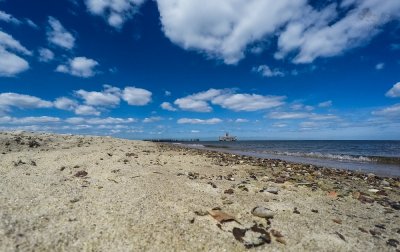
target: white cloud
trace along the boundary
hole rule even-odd
[[[400,117],[400,103],[398,103],[380,110],[374,111],[371,113],[374,115],[388,117]]]
[[[178,109],[174,108],[172,104],[168,102],[164,102],[160,105],[162,109],[170,111],[175,111]]]
[[[395,0],[382,2],[381,0],[351,0],[338,3],[327,2],[314,7],[305,0],[294,1],[288,0],[275,1],[271,0],[223,0],[219,1],[207,0],[157,0],[163,30],[166,36],[174,43],[185,49],[205,52],[207,56],[221,59],[228,64],[234,64],[245,57],[246,52],[258,43],[278,37],[278,50],[274,57],[281,59],[286,56],[293,57],[293,63],[310,63],[319,57],[330,57],[339,55],[352,48],[365,44],[379,32],[381,27],[391,21],[400,18],[400,2]]]
[[[395,84],[394,84],[392,88],[390,90],[389,89],[385,95],[388,97],[394,98],[399,97],[400,97],[400,82],[399,82]]]
[[[378,63],[377,65],[376,63],[375,69],[377,70],[381,70],[385,67],[385,63]]]
[[[67,31],[59,21],[53,17],[48,17],[48,22],[49,26],[47,32],[47,37],[48,41],[52,44],[69,50],[73,48],[75,44],[75,38],[71,33]]]
[[[234,93],[234,91],[230,89],[209,89],[209,90],[191,95],[178,99],[174,102],[180,109],[189,111],[202,112],[209,112],[213,110],[209,103],[210,102],[215,105],[218,105],[224,108],[229,109],[235,111],[253,111],[275,107],[282,105],[285,98],[284,96],[265,96],[254,94],[240,94]]]
[[[303,110],[310,111],[314,110],[314,107],[309,105],[305,105],[301,103],[296,103],[292,105],[291,108],[292,109],[297,111],[298,110]]]
[[[26,24],[35,29],[39,29],[38,25],[31,20],[27,18],[25,19],[26,23]]]
[[[269,113],[268,118],[273,119],[283,120],[288,119],[305,119],[305,118],[313,120],[335,120],[339,118],[335,115],[329,114],[321,114],[302,112],[273,112]]]
[[[94,76],[96,73],[95,68],[100,64],[96,61],[85,57],[76,57],[70,60],[69,60],[67,64],[61,65],[60,65],[56,68],[56,72],[66,73],[74,76],[86,78]]]
[[[104,88],[105,88],[102,92],[81,90],[75,91],[75,94],[80,98],[84,100],[85,104],[93,106],[109,106],[113,107],[120,104],[120,89],[105,85]]]
[[[0,21],[5,21],[3,22],[11,23],[15,25],[20,25],[21,23],[21,21],[20,20],[5,12],[0,10]]]
[[[254,111],[276,107],[283,105],[284,104],[283,100],[286,98],[283,96],[265,96],[254,94],[224,94],[226,95],[221,95],[214,98],[211,103],[216,104],[221,106],[221,107],[235,111]]]
[[[32,124],[51,123],[56,123],[61,121],[61,119],[57,117],[41,116],[37,117],[31,117],[13,118],[9,117],[9,122],[7,123],[14,124]],[[2,121],[1,118],[0,121]]]
[[[208,125],[221,123],[222,121],[222,120],[218,118],[204,119],[196,119],[186,118],[182,118],[177,121],[178,124],[204,124]]]
[[[318,107],[325,108],[333,106],[332,105],[332,101],[331,100],[327,100],[329,101],[322,102],[318,104]]]
[[[75,114],[80,115],[94,115],[99,116],[101,113],[95,107],[87,105],[78,105],[74,110]]]
[[[55,100],[54,103],[53,103],[56,108],[64,110],[74,110],[78,105],[79,104],[75,101],[71,99],[64,97],[60,97]]]
[[[250,122],[248,121],[250,120],[246,119],[239,118],[234,121],[237,123],[241,123]]]
[[[28,95],[19,94],[15,93],[0,93],[0,110],[7,111],[11,108],[14,107],[22,109],[44,108],[49,108],[53,106],[51,102],[40,99],[40,98]]]
[[[122,27],[124,23],[134,15],[137,11],[140,6],[145,0],[86,0],[85,2],[88,9],[90,13],[94,15],[103,16],[107,21],[109,25],[113,27],[118,29]]]
[[[145,89],[133,87],[127,87],[123,90],[122,95],[122,99],[128,103],[130,105],[138,106],[142,106],[146,105],[151,102],[151,98],[152,94],[151,92]]]
[[[102,118],[90,118],[76,117],[72,117],[65,120],[67,123],[74,124],[95,124],[99,125],[112,124],[125,124],[132,123],[136,122],[136,119],[132,118],[116,118],[112,117]]]
[[[30,51],[20,44],[20,42],[16,40],[10,35],[0,30],[0,76],[9,77],[15,76],[15,75],[25,71],[29,69],[29,63],[24,59],[16,54],[17,53],[25,55],[33,55]]]
[[[167,96],[171,96],[171,92],[169,91],[165,91],[164,95]]]
[[[261,65],[257,67],[253,67],[252,70],[254,72],[256,72],[260,74],[265,77],[281,77],[285,76],[285,73],[282,71],[276,68],[274,69],[272,69],[266,65]]]
[[[39,56],[39,61],[42,62],[49,62],[53,60],[54,58],[54,53],[50,50],[46,48],[41,48],[38,50]]]
[[[160,121],[164,118],[160,117],[148,117],[150,118],[146,118],[142,121],[145,123],[151,123]]]
[[[271,125],[274,127],[279,128],[283,128],[289,126],[287,124],[283,123],[275,123]]]

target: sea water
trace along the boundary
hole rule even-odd
[[[220,142],[216,141],[200,142],[193,147],[200,148],[204,148],[232,153],[247,155],[263,158],[278,159],[294,162],[310,164],[334,168],[354,170],[374,173],[379,175],[400,177],[400,141],[355,141],[345,140],[341,141],[333,140],[324,141],[320,140],[298,141],[259,141],[250,141]]]

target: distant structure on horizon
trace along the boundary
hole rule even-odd
[[[237,137],[235,136],[230,136],[228,132],[224,135],[226,136],[221,136],[219,137],[219,141],[226,141],[228,142],[233,141],[237,141]]]

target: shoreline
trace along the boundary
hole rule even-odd
[[[400,180],[396,178],[385,178],[373,175],[292,163],[278,160],[268,160],[218,152],[193,149],[172,145],[103,137],[45,134],[17,133],[0,133],[0,251],[19,251],[60,250],[77,251],[88,250],[205,251],[247,251],[281,250],[292,251],[395,251],[400,248],[399,241]]]

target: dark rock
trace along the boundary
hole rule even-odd
[[[297,208],[296,206],[293,211],[293,213],[297,214],[301,214],[300,213]]]
[[[210,181],[211,182],[206,183],[212,186],[213,188],[217,188],[217,185],[214,183]]]
[[[318,213],[319,211],[314,209],[310,210],[314,213]]]
[[[79,171],[73,176],[78,177],[85,177],[89,174],[85,171]]]
[[[385,243],[389,246],[396,247],[399,245],[399,241],[395,239],[390,239]]]

